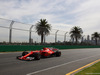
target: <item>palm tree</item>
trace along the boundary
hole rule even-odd
[[[39,36],[41,36],[41,44],[43,44],[43,39],[44,41],[45,43],[45,35],[49,35],[50,34],[51,26],[52,25],[48,24],[49,23],[45,20],[47,19],[40,19],[40,20],[36,25],[36,31]]]
[[[100,37],[100,34],[98,32],[94,32],[92,35],[92,36],[95,40],[96,46],[97,44],[97,42]]]
[[[77,26],[76,26],[72,28],[70,32],[71,36],[70,37],[76,40],[75,41],[77,44],[78,40],[79,39],[80,39],[82,35],[81,35],[83,32],[81,28]]]

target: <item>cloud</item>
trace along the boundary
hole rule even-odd
[[[76,17],[76,22],[72,23],[75,25],[78,25],[84,29],[84,33],[87,34],[92,34],[92,33],[97,31],[100,32],[98,29],[100,27],[99,23],[100,25],[100,17],[99,12],[100,14],[99,5],[100,7],[99,3],[100,1],[99,0],[93,1],[95,0],[88,0],[88,1],[81,3],[81,5],[76,9],[71,12],[71,14],[77,14],[75,15]]]
[[[47,19],[48,23],[52,25],[52,33],[55,33],[56,30],[60,30],[59,34],[63,34],[67,31],[69,32],[72,27],[75,26],[80,26],[83,30],[85,35],[91,34],[96,31],[100,32],[99,30],[100,26],[100,14],[99,16],[100,10],[100,1],[98,0],[8,0],[10,1],[4,0],[0,0],[0,18],[3,18],[12,20],[28,24],[30,24],[30,25],[25,25],[20,23],[15,23],[14,27],[26,29],[26,28],[29,29],[31,25],[34,25],[42,18],[43,18]],[[0,20],[0,25],[7,26],[7,22],[9,24],[11,23],[8,21],[6,21]],[[35,38],[39,36],[37,35],[35,35]],[[19,36],[22,35],[21,33]],[[17,32],[16,33],[18,36]]]

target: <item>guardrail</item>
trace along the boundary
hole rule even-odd
[[[56,46],[52,45],[45,45],[47,46],[43,45],[32,45],[34,46],[30,45],[0,45],[0,52],[7,52],[20,51],[27,51],[36,50],[40,50],[44,47],[52,47],[60,49],[73,49],[86,48],[100,48],[100,46],[86,46],[72,45],[54,45]]]

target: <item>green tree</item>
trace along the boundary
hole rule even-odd
[[[100,37],[100,34],[98,32],[94,32],[92,35],[92,36],[95,40],[96,46],[98,42],[97,42]]]
[[[45,35],[49,35],[50,34],[51,26],[52,25],[48,24],[49,23],[45,20],[47,19],[40,19],[40,21],[38,21],[37,25],[36,23],[36,31],[39,36],[41,36],[41,44],[43,44],[43,40],[45,43]]]
[[[81,37],[83,32],[81,28],[77,26],[76,26],[72,28],[70,32],[70,37],[76,40],[75,41],[77,44],[78,41]]]

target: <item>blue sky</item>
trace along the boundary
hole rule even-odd
[[[79,26],[83,29],[84,33],[83,35],[88,35],[88,34],[90,35],[95,32],[100,32],[100,3],[99,5],[100,1],[100,0],[8,0],[10,1],[6,0],[0,0],[0,18],[8,19],[24,23],[29,24],[34,24],[34,26],[37,22],[38,21],[42,18],[43,19],[47,19],[49,24],[51,24],[53,29],[57,29],[65,31],[67,31],[69,32],[72,27],[75,26]]]

